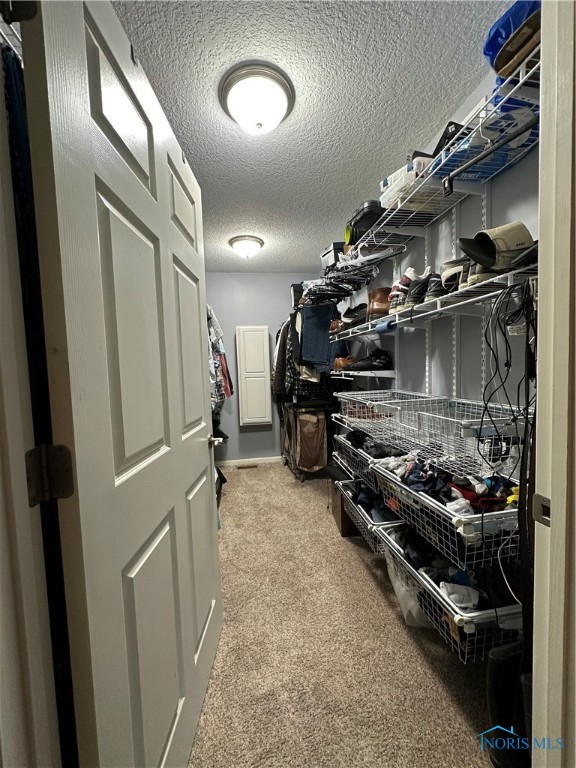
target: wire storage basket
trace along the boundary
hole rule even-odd
[[[424,492],[416,492],[405,486],[398,477],[383,467],[377,461],[372,464],[372,472],[376,479],[388,507],[425,538],[444,555],[463,569],[470,569],[488,564],[497,558],[501,561],[513,559],[518,551],[517,538],[514,533],[517,527],[518,517],[517,509],[466,515],[461,513],[455,514]]]
[[[418,413],[428,410],[436,412],[442,403],[446,402],[448,398],[436,398],[424,394],[397,390],[388,390],[337,394],[341,407],[341,416],[349,428],[362,430],[373,438],[385,442],[392,447],[408,452],[420,446],[421,441],[418,435]]]
[[[352,494],[354,486],[354,481],[347,481],[343,482],[335,482],[341,492],[345,510],[348,515],[355,524],[363,538],[364,538],[373,552],[377,553],[381,553],[381,542],[379,537],[377,531],[391,526],[397,526],[399,522],[381,523],[374,523],[370,517],[367,511],[363,509],[361,505],[355,503],[352,499]]]
[[[399,405],[404,402],[415,400],[431,399],[431,396],[421,393],[393,389],[347,393],[334,393],[340,401],[340,409],[341,415],[350,419],[371,419],[376,417],[380,414],[384,416],[388,411],[387,405],[395,404]]]
[[[520,407],[456,399],[452,399],[432,405],[427,412],[421,411],[418,416],[419,433],[421,440],[420,447],[430,462],[441,468],[458,475],[496,473],[513,478],[519,467],[526,412]]]
[[[335,439],[338,445],[338,452],[352,475],[359,478],[369,487],[377,493],[380,489],[378,482],[371,468],[371,464],[374,460],[371,456],[360,449],[354,447],[340,435],[336,435]]]
[[[513,642],[518,639],[518,627],[508,627],[500,624],[497,611],[489,611],[492,618],[479,625],[469,624],[459,625],[452,614],[441,601],[425,590],[421,590],[417,595],[417,599],[424,613],[432,623],[441,636],[464,663],[480,661],[484,659],[492,649]],[[520,623],[516,619],[511,625]]]
[[[399,570],[404,572],[403,583],[410,587],[417,583],[419,587],[416,597],[424,613],[445,640],[464,663],[481,660],[494,648],[511,642],[517,638],[522,621],[521,606],[515,605],[466,613],[452,602],[430,578],[420,571],[415,570],[407,561],[401,548],[392,535],[392,528],[377,530],[382,551],[395,561],[395,572]]]

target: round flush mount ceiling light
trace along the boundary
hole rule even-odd
[[[230,239],[229,244],[239,255],[245,258],[249,258],[256,255],[264,245],[264,241],[257,237],[248,235],[242,235]]]
[[[287,76],[274,66],[266,63],[246,63],[235,68],[225,75],[220,84],[219,91],[220,102],[225,112],[245,131],[251,135],[263,135],[275,129],[291,111],[295,101],[294,89]]]

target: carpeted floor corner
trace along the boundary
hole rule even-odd
[[[263,464],[254,469],[227,469],[221,511],[220,547],[225,623],[190,761],[190,768],[485,768],[490,762],[479,750],[476,735],[488,726],[484,709],[484,668],[479,665],[463,665],[433,630],[411,629],[405,625],[387,576],[384,558],[373,555],[360,539],[341,539],[327,505],[327,480],[297,482],[287,468],[279,464]]]

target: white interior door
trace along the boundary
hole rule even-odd
[[[39,4],[39,17],[24,26],[25,71],[38,226],[54,439],[71,448],[75,466],[75,494],[59,505],[81,765],[97,766],[186,766],[218,640],[221,617],[213,461],[209,451],[210,413],[207,364],[207,338],[200,189],[109,2],[51,2]]]

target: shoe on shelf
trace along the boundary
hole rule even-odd
[[[429,281],[424,301],[429,301],[440,298],[446,295],[448,292],[442,284],[442,279],[440,274],[436,273],[431,273],[429,276]]]
[[[428,266],[423,274],[414,278],[411,283],[404,303],[397,311],[405,311],[424,302],[429,283],[431,268]]]
[[[347,357],[339,357],[335,358],[334,363],[334,369],[333,367],[334,372],[339,372],[348,368],[354,363],[356,362],[357,358],[351,356]]]
[[[376,319],[387,316],[390,308],[390,298],[391,288],[387,287],[381,287],[372,290],[368,294],[368,300],[367,319],[369,322]]]
[[[469,266],[470,260],[466,257],[462,257],[457,259],[451,260],[442,264],[440,268],[442,284],[448,293],[457,290],[461,279],[461,276],[465,266]]]
[[[534,241],[527,227],[521,221],[515,221],[498,227],[480,231],[472,238],[460,238],[458,242],[461,249],[469,258],[489,271],[500,273],[511,270],[514,260],[534,245]]]
[[[512,263],[512,268],[515,270],[534,265],[538,263],[538,241],[535,241],[533,245],[515,257]]]
[[[405,298],[412,280],[417,276],[414,268],[408,267],[400,279],[394,282],[390,294],[390,301],[391,301],[389,313],[392,313],[396,312],[398,307],[404,304]]]
[[[344,325],[343,330],[344,330],[366,322],[367,305],[364,302],[354,307],[349,308],[342,314],[342,321]]]
[[[466,286],[471,287],[485,281],[498,277],[497,273],[490,270],[477,263],[472,263]]]
[[[359,360],[348,367],[348,370],[353,371],[391,370],[393,369],[393,363],[392,358],[389,352],[385,350],[375,349],[366,358]]]

